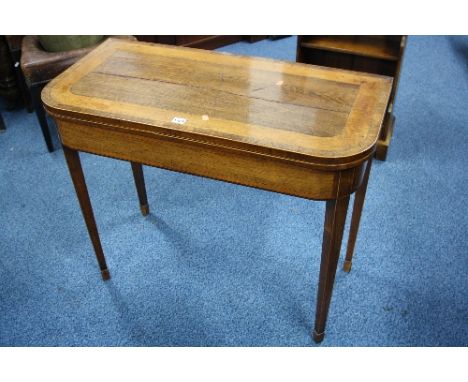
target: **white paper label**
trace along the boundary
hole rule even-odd
[[[186,118],[178,117],[174,117],[171,122],[173,123],[182,125],[186,123],[187,119]]]

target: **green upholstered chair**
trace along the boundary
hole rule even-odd
[[[50,52],[64,52],[72,50],[81,49],[91,47],[98,44],[104,40],[105,36],[101,35],[39,35],[38,38],[40,44],[45,51]]]

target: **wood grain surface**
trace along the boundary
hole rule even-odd
[[[386,77],[258,58],[237,56],[194,49],[110,39],[53,81],[43,90],[42,98],[47,109],[55,118],[70,117],[76,120],[101,122],[112,126],[112,122],[150,134],[187,138],[208,145],[212,144],[301,161],[319,166],[352,167],[356,161],[367,157],[378,139],[384,113],[391,87],[391,79]],[[185,124],[173,123],[174,118],[184,118]]]

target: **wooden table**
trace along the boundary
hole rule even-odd
[[[66,159],[104,280],[110,277],[101,245],[79,157],[79,151],[130,161],[143,216],[149,212],[142,168],[143,164],[315,200],[326,200],[326,207],[315,325],[313,337],[316,342],[322,341],[333,287],[350,195],[356,192],[344,271],[349,271],[374,150],[378,139],[392,83],[387,77],[293,63],[137,42],[127,42],[110,39],[51,82],[41,94],[46,109],[57,122]]]

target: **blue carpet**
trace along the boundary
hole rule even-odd
[[[152,215],[144,219],[140,214],[129,163],[83,154],[82,161],[112,278],[108,283],[102,281],[61,150],[48,154],[34,115],[22,110],[6,112],[1,105],[8,131],[0,135],[0,345],[7,346],[225,346],[316,346],[308,335],[313,325],[325,204],[148,167],[144,167]],[[353,269],[349,275],[338,270],[324,346],[468,346],[468,219],[467,215],[468,163],[468,37],[410,37],[396,104],[397,125],[386,163],[374,162]],[[236,44],[220,49],[227,52],[294,60],[296,38],[292,37],[283,40]]]

